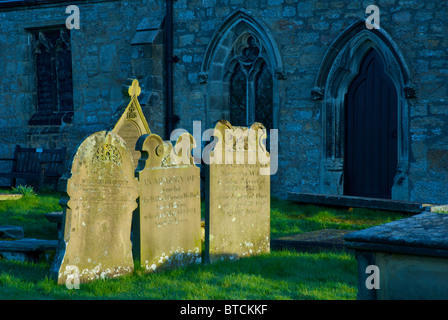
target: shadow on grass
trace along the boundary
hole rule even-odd
[[[156,294],[151,298],[164,299],[163,293],[170,293],[169,299],[201,299],[205,300],[216,299],[251,299],[270,300],[287,299],[298,300],[305,299],[318,300],[355,299],[357,282],[356,272],[356,262],[352,254],[333,252],[309,253],[298,253],[286,251],[276,251],[269,254],[240,259],[236,261],[221,261],[210,265],[192,266],[156,274],[139,274],[140,283]],[[159,279],[165,286],[152,287],[151,279]],[[163,279],[176,279],[175,282],[164,281]]]
[[[348,208],[325,206],[318,206],[310,204],[298,204],[273,198],[271,200],[271,237],[276,238],[289,235],[325,229],[329,229],[360,230],[404,218],[409,216],[402,213],[387,211],[358,208]]]
[[[300,253],[285,251],[274,251],[268,254],[232,261],[222,261],[209,265],[195,265],[173,270],[148,274],[137,268],[133,274],[114,279],[99,280],[86,284],[81,284],[80,290],[70,290],[49,278],[50,265],[45,263],[37,264],[0,261],[0,298],[7,299],[138,299],[183,300],[243,299],[264,300],[291,299],[295,300],[306,299],[332,300],[341,299],[355,299],[357,282],[356,272],[356,261],[352,255],[345,253],[324,252],[318,253]],[[272,203],[271,236],[276,237],[283,235],[312,231],[326,228],[343,229],[351,226],[340,222],[353,217],[353,212],[346,210],[335,212],[313,206],[301,206],[274,199]],[[40,199],[38,204],[31,199],[2,208],[0,218],[10,222],[13,217],[19,225],[22,220],[26,235],[31,233],[40,238],[54,237],[57,233],[54,224],[49,223],[44,217],[44,213],[58,210],[54,197],[47,196]],[[383,220],[373,220],[376,224]],[[360,226],[353,224],[354,229]]]
[[[17,262],[14,261],[0,260],[0,275],[8,274],[9,275],[17,278],[23,281],[35,281],[39,279],[43,278],[48,275],[49,269],[49,265],[46,263]]]
[[[8,299],[127,299],[184,300],[233,300],[325,300],[356,299],[356,261],[352,255],[345,253],[328,252],[314,253],[299,253],[287,251],[274,251],[269,254],[265,254],[232,261],[221,261],[208,265],[194,265],[167,271],[152,273],[146,273],[139,269],[132,274],[115,279],[99,280],[86,284],[81,284],[80,290],[69,290],[63,285],[57,285],[55,281],[48,278],[50,265],[0,261],[0,298]]]

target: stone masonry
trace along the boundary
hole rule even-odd
[[[344,175],[322,174],[324,165],[325,117],[323,92],[311,95],[325,56],[341,34],[358,21],[367,18],[366,7],[374,3],[380,10],[381,32],[390,40],[387,46],[403,64],[409,78],[402,99],[402,114],[406,129],[400,146],[404,165],[402,174],[406,181],[392,197],[396,199],[429,202],[448,202],[448,194],[448,70],[447,7],[445,2],[434,0],[322,1],[300,0],[176,0],[174,4],[174,53],[180,60],[174,66],[174,112],[180,119],[176,126],[192,132],[193,121],[201,121],[203,130],[214,127],[214,121],[229,114],[226,110],[217,111],[213,97],[222,94],[211,77],[214,71],[206,66],[217,67],[218,56],[232,54],[223,40],[228,32],[244,32],[244,26],[258,36],[272,59],[274,82],[274,128],[279,130],[279,168],[277,174],[271,177],[273,194],[284,198],[287,192],[342,192],[338,185]],[[142,87],[141,105],[152,133],[164,134],[163,18],[165,14],[165,0],[112,1],[98,0],[93,1],[34,1],[34,5],[0,5],[0,73],[0,157],[11,157],[16,144],[38,147],[58,147],[63,145],[72,151],[87,135],[105,128],[117,107],[122,104],[121,87],[127,78],[138,77]],[[77,4],[80,10],[80,30],[71,30],[74,112],[73,123],[56,126],[30,126],[28,121],[36,109],[35,67],[30,47],[30,30],[64,24],[67,16],[64,9],[70,4]],[[153,32],[143,40],[138,37],[149,30]]]

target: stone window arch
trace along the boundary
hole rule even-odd
[[[223,80],[229,84],[229,117],[231,124],[239,126],[249,126],[254,122],[262,122],[268,130],[273,128],[273,76],[265,57],[261,56],[262,48],[257,38],[249,32],[245,33],[236,41],[230,62]]]
[[[223,24],[215,33],[207,49],[199,78],[199,82],[206,85],[206,118],[208,127],[213,127],[215,122],[221,119],[228,119],[232,125],[247,126],[254,122],[261,122],[269,129],[278,128],[278,111],[280,103],[279,88],[279,80],[284,79],[283,65],[276,45],[266,27],[260,22],[251,17],[246,11],[241,9],[230,15]]]
[[[359,20],[347,28],[330,46],[322,62],[311,93],[314,100],[321,100],[323,137],[323,145],[320,174],[320,187],[322,193],[331,194],[343,194],[344,178],[344,134],[345,122],[344,97],[351,83],[358,73],[360,65],[368,52],[373,48],[380,55],[385,67],[385,72],[389,75],[397,89],[398,101],[398,162],[397,171],[392,189],[392,199],[409,200],[409,183],[408,179],[409,167],[409,114],[408,99],[415,97],[415,91],[411,82],[409,70],[397,46],[383,28],[370,30],[365,27],[365,20]]]

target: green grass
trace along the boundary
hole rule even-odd
[[[61,195],[57,193],[41,193],[38,195],[31,195],[33,194],[24,195],[20,200],[14,200],[0,201],[0,225],[15,225],[23,227],[26,238],[53,239],[57,239],[57,231],[56,224],[49,222],[44,215],[46,213],[62,210],[58,203]],[[8,190],[1,190],[0,193],[10,193],[13,191],[6,189]]]
[[[181,300],[193,299],[208,300],[225,300],[229,299],[244,300],[248,299],[253,300],[335,300],[356,298],[356,264],[353,256],[346,253],[299,253],[284,251],[271,252],[273,253],[238,260],[221,262],[211,265],[197,265],[148,275],[137,269],[133,274],[114,279],[100,280],[86,284],[81,284],[79,290],[69,290],[63,285],[58,287],[53,280],[48,278],[48,265],[41,263],[37,264],[10,262],[0,262],[0,299],[158,299]]]
[[[395,212],[365,209],[361,208],[339,208],[311,205],[300,205],[289,202],[276,199],[271,199],[271,237],[273,238],[325,229],[333,229],[360,230],[407,217],[406,215]]]
[[[283,299],[304,300],[327,300],[356,299],[357,283],[356,260],[352,254],[343,252],[300,253],[288,251],[272,251],[271,253],[230,262],[218,262],[211,265],[197,265],[148,275],[138,268],[132,274],[115,279],[101,280],[86,284],[81,284],[80,290],[69,290],[63,285],[57,285],[54,280],[49,278],[50,264],[45,262],[31,263],[0,261],[0,299],[166,299],[177,300],[198,299],[209,300],[222,299],[279,300]],[[305,205],[301,206],[277,199],[271,199],[271,238],[328,228],[358,230],[405,217],[396,213],[356,209],[339,209]],[[40,193],[36,196],[30,195],[14,201],[0,201],[0,224],[20,225],[24,228],[26,237],[46,239],[57,239],[56,225],[46,220],[44,213],[62,210],[58,203],[61,195],[57,193]]]

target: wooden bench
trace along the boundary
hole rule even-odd
[[[45,183],[45,179],[49,179],[56,182],[55,185],[62,174],[65,160],[66,148],[56,149],[25,148],[17,145],[12,159],[0,158],[0,161],[8,161],[12,162],[11,172],[0,173],[0,178],[6,178],[10,179],[10,186],[15,187],[17,179],[25,179],[29,184],[40,187]]]

